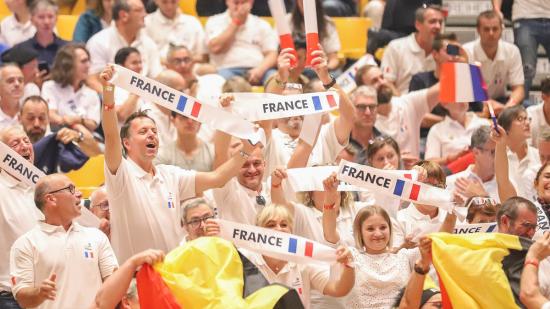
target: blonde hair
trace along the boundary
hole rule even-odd
[[[257,215],[256,220],[256,225],[264,228],[268,221],[274,218],[278,217],[287,221],[291,231],[293,230],[293,216],[288,209],[284,206],[277,204],[269,204],[262,209]]]
[[[376,215],[380,215],[387,222],[389,229],[389,239],[387,247],[391,247],[392,231],[392,227],[391,220],[387,212],[382,207],[375,205],[362,208],[357,214],[354,220],[353,225],[353,232],[355,243],[357,248],[362,249],[365,247],[362,232],[362,223],[372,216]]]
[[[345,210],[349,211],[352,207],[352,203],[354,203],[354,198],[352,192],[346,191],[341,191],[340,194],[340,207]],[[308,191],[304,192],[298,192],[296,195],[299,202],[304,205],[310,207],[315,208],[314,202],[313,199],[313,195],[312,197],[314,191]]]

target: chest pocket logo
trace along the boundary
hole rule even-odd
[[[94,257],[93,248],[91,243],[89,243],[85,246],[84,251],[84,258],[87,259],[93,259]]]

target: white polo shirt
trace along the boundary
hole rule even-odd
[[[263,61],[264,57],[263,53],[272,51],[276,52],[278,47],[278,39],[276,33],[267,22],[254,15],[249,14],[244,25],[240,26],[230,47],[225,52],[218,54],[209,53],[211,65],[212,64],[219,69],[242,67],[252,68],[257,66]],[[206,38],[206,45],[211,40],[221,35],[232,21],[227,10],[226,12],[212,16],[208,20],[205,26]]]
[[[512,13],[512,20],[515,21],[519,19],[545,18],[550,18],[548,12],[550,12],[550,2],[546,0],[516,0],[513,2]]]
[[[424,50],[419,46],[415,38],[415,33],[409,34],[409,36],[397,39],[391,41],[385,49],[381,64],[381,69],[384,75],[384,78],[394,83],[399,92],[402,94],[408,93],[409,85],[412,76],[417,73],[427,71],[431,71],[435,69],[435,62],[431,53],[426,54]]]
[[[264,183],[262,183],[262,191],[259,193],[243,186],[238,182],[237,177],[234,177],[221,188],[212,189],[212,194],[219,213],[219,217],[222,219],[255,226],[257,213],[264,207],[256,202],[256,197],[260,195],[263,196],[266,201],[265,205],[269,205],[271,202],[270,197],[267,190],[268,186]]]
[[[545,130],[550,130],[550,124],[548,124],[545,118],[543,109],[544,103],[530,106],[526,109],[528,115],[531,119],[530,125],[531,131],[531,146],[538,148],[538,144],[541,133]]]
[[[46,300],[36,308],[45,309],[88,308],[94,301],[96,293],[106,278],[111,275],[118,266],[117,260],[105,234],[98,229],[82,227],[74,221],[67,232],[62,226],[49,225],[42,221],[37,226],[19,238],[13,245],[10,255],[10,271],[12,276],[13,292],[14,296],[24,287],[39,287],[42,281],[50,277],[52,273],[56,273],[56,297],[55,301]]]
[[[21,23],[17,20],[13,14],[6,17],[1,21],[0,26],[0,42],[4,43],[10,47],[27,40],[33,37],[36,33],[36,29],[29,19],[25,24]]]
[[[44,219],[42,212],[35,206],[34,199],[34,189],[8,175],[4,171],[0,171],[0,190],[2,194],[0,201],[0,262],[0,291],[10,291],[11,289],[9,266],[9,254],[12,244],[21,236],[36,226],[37,222]]]
[[[444,120],[432,126],[429,131],[427,138],[425,157],[427,159],[444,157],[448,155],[455,154],[461,151],[470,145],[473,132],[481,126],[490,124],[488,120],[477,116],[474,112],[468,112],[466,117],[469,121],[465,127],[460,123],[449,116],[445,116]],[[463,103],[455,103],[459,105]]]
[[[239,251],[257,267],[269,283],[279,283],[291,288],[295,289],[298,293],[305,308],[310,308],[310,292],[312,289],[322,294],[329,280],[330,271],[328,266],[324,267],[316,264],[297,264],[289,261],[276,275],[269,267],[261,255],[257,253],[244,249],[239,249]]]
[[[524,76],[522,63],[520,53],[517,46],[503,40],[499,40],[496,54],[494,60],[488,58],[480,43],[480,39],[464,44],[463,48],[467,52],[470,62],[477,62],[481,64],[481,70],[483,77],[488,89],[488,96],[493,99],[502,98],[506,96],[506,86],[524,85]]]
[[[205,36],[203,28],[200,22],[196,17],[178,12],[174,19],[169,19],[164,16],[158,8],[156,11],[150,14],[145,17],[145,31],[150,38],[156,43],[162,55],[166,55],[170,44],[186,46],[194,55],[202,55],[207,53],[205,43]]]
[[[392,245],[394,248],[400,246],[404,241],[405,237],[410,235],[414,230],[416,228],[428,223],[434,224],[435,223],[443,223],[446,216],[446,212],[441,209],[438,209],[438,215],[432,219],[430,216],[422,214],[416,207],[413,203],[410,203],[408,207],[397,212],[397,220],[392,220]]]
[[[0,106],[0,129],[9,127],[10,126],[17,125],[19,124],[18,117],[18,113],[13,117],[11,117],[3,112],[2,108]]]
[[[107,192],[111,207],[111,242],[120,262],[124,262],[133,255],[147,249],[158,249],[168,252],[177,246],[183,236],[183,230],[180,225],[181,212],[180,202],[195,196],[195,171],[187,171],[174,166],[162,165],[155,166],[155,175],[153,176],[142,169],[130,159],[123,159],[117,171],[113,176],[105,163],[105,176]]]
[[[507,152],[509,167],[509,178],[515,185],[518,196],[520,196],[530,200],[536,195],[536,191],[534,187],[534,181],[536,177],[536,174],[541,166],[538,150],[534,147],[528,146],[527,155],[520,161],[515,153],[513,153],[508,147]]]
[[[447,190],[451,192],[455,190],[455,183],[458,178],[466,178],[470,180],[476,180],[480,182],[483,186],[485,190],[489,195],[490,197],[494,199],[498,202],[499,200],[498,189],[496,181],[496,177],[493,177],[490,181],[483,182],[479,176],[473,172],[474,164],[470,164],[465,170],[455,174],[446,177]]]
[[[143,68],[142,73],[150,77],[155,78],[162,70],[158,48],[154,42],[143,30],[139,32],[135,40],[129,44],[119,33],[115,25],[113,25],[102,30],[91,37],[86,46],[91,56],[91,61],[90,74],[100,73],[108,63],[114,63],[114,58],[118,50],[124,47],[133,47],[139,50],[141,55]]]
[[[50,110],[56,110],[60,116],[70,115],[71,116],[77,115],[95,121],[98,125],[100,122],[100,108],[101,104],[98,94],[90,88],[85,85],[83,85],[75,92],[71,84],[63,87],[58,83],[52,80],[44,82],[41,95],[48,103]]]
[[[397,97],[393,97],[390,103],[392,107],[390,114],[385,116],[378,113],[375,124],[376,129],[396,140],[399,145],[401,152],[410,152],[412,155],[419,156],[420,131],[420,127],[422,119],[426,113],[430,112],[427,100],[427,93],[428,89],[422,89],[424,90],[414,91],[408,94]]]

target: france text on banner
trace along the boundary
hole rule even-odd
[[[0,168],[19,180],[31,187],[35,187],[39,179],[46,175],[39,169],[4,143],[0,141]],[[84,226],[98,228],[100,223],[99,219],[83,206],[81,209],[81,216],[76,219],[77,222]]]
[[[265,136],[262,129],[257,131],[254,124],[239,117],[220,108],[206,104],[202,104],[196,99],[181,92],[164,85],[156,81],[134,72],[118,65],[114,65],[115,69],[115,74],[110,82],[132,93],[139,95],[142,99],[153,102],[169,109],[170,110],[210,126],[211,128],[225,132],[236,137],[249,140],[253,144],[260,142],[265,145]]]
[[[268,4],[272,15],[275,21],[277,31],[279,36],[280,44],[281,49],[292,48],[295,56],[297,59],[297,54],[295,48],[289,24],[286,17],[286,11],[283,0],[268,0]],[[296,64],[296,58],[291,61],[291,67],[294,67]]]
[[[220,228],[220,236],[225,239],[232,242],[239,248],[243,248],[268,256],[293,262],[302,264],[309,263],[332,263],[336,262],[336,250],[320,243],[298,236],[265,228],[218,219]]]
[[[319,41],[317,20],[316,5],[316,0],[303,0],[304,15],[304,19],[306,35],[306,65],[311,67],[311,62],[314,57],[310,54],[314,51],[318,50]]]
[[[449,191],[402,177],[393,174],[386,171],[342,160],[339,166],[338,179],[339,179],[351,184],[370,189],[385,195],[397,197],[405,201],[416,202],[423,204],[435,206],[448,211],[453,211],[452,195]]]
[[[357,85],[355,81],[356,75],[358,69],[366,65],[376,65],[376,61],[375,61],[373,56],[369,54],[366,54],[359,59],[336,79],[336,83],[342,88],[342,90],[348,94],[357,88]]]
[[[339,104],[339,95],[335,92],[321,92],[317,93],[309,93],[283,96],[279,95],[263,93],[228,93],[235,98],[230,107],[233,112],[238,114],[250,121],[255,121],[275,119],[321,113],[331,111],[338,108]]]
[[[316,166],[318,167],[295,168],[287,170],[288,181],[291,187],[295,192],[324,191],[323,185],[323,181],[333,173],[338,173],[338,166]],[[385,172],[409,179],[416,180],[417,178],[417,172],[414,170],[384,170]],[[347,183],[342,181],[338,187],[338,191],[370,191],[368,189]]]
[[[457,224],[454,229],[454,234],[463,234],[482,233],[486,233],[497,232],[497,224],[496,222],[494,223],[487,223],[465,224]]]
[[[45,175],[43,172],[8,146],[2,142],[0,142],[0,168],[13,176],[19,180],[30,186],[34,187],[39,179]]]
[[[535,199],[533,200],[537,201],[535,203],[536,208],[537,206],[537,223],[540,230],[544,232],[550,230],[550,223],[548,218],[542,207],[539,202]]]

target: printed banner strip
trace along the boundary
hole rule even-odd
[[[345,93],[349,94],[358,87],[356,83],[355,79],[358,69],[368,64],[371,65],[377,65],[374,59],[371,54],[366,54],[359,59],[343,73],[336,79],[336,83],[340,86]]]
[[[1,160],[0,164],[0,168],[26,184],[33,187],[35,186],[39,179],[45,175],[43,172],[4,143],[0,141],[0,156]]]

